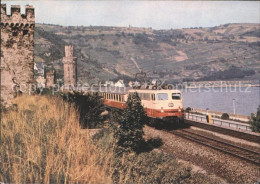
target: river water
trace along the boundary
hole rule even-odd
[[[234,109],[236,114],[247,115],[251,115],[251,113],[255,113],[257,110],[257,108],[260,104],[260,87],[240,87],[218,88],[194,88],[186,89],[182,90],[183,96],[183,101],[184,107],[198,108],[203,109],[208,109],[213,111],[217,111],[229,113],[233,113]]]

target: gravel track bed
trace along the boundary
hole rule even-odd
[[[189,128],[196,130],[203,131],[201,132],[206,132],[212,135],[214,135],[223,139],[231,141],[233,143],[237,143],[242,145],[246,145],[248,148],[251,147],[253,149],[260,150],[260,144],[252,142],[242,139],[238,138],[223,134],[211,131],[196,127],[192,126]]]
[[[237,142],[239,141],[235,142],[233,141],[228,138],[222,138],[222,136],[220,135],[216,135],[210,132],[206,132],[202,130],[196,129],[190,128],[192,129],[188,129],[192,132],[202,135],[215,139],[221,141],[232,144],[236,146],[237,146],[247,149],[258,152],[260,153],[260,147],[257,147],[253,146],[243,143]]]
[[[160,137],[164,143],[159,149],[166,153],[175,155],[179,159],[187,161],[204,169],[207,173],[211,173],[223,179],[229,183],[252,183],[260,181],[260,168],[252,164],[231,156],[201,145],[197,143],[192,142],[162,130],[157,130],[149,126],[145,126],[144,130],[146,138],[153,138]]]

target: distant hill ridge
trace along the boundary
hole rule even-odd
[[[244,79],[260,79],[260,61],[259,57],[260,35],[260,24],[227,24],[213,27],[201,28],[193,28],[162,30],[154,30],[150,28],[120,27],[97,26],[97,27],[46,25],[48,24],[37,24],[35,31],[35,61],[49,64],[53,64],[57,71],[58,77],[62,78],[63,72],[63,68],[61,59],[64,55],[64,46],[67,44],[74,44],[76,51],[76,55],[78,58],[78,77],[80,82],[93,82],[111,79],[128,78],[141,70],[146,72],[151,76],[162,78],[169,80],[221,80]],[[236,73],[233,75],[229,72]]]

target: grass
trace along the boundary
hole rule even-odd
[[[111,183],[111,166],[110,161],[114,152],[110,150],[104,154],[101,150],[93,144],[91,140],[86,134],[86,130],[80,129],[78,112],[73,107],[59,99],[55,98],[40,96],[25,96],[15,99],[14,103],[18,105],[14,108],[2,114],[2,119],[1,128],[2,130],[0,150],[0,156],[1,160],[0,165],[0,181],[8,183],[76,183],[80,182],[85,183]]]
[[[79,113],[74,106],[67,103],[57,97],[45,96],[21,96],[14,100],[15,106],[2,114],[1,127],[0,162],[0,182],[9,183],[99,183],[205,183],[220,183],[206,174],[194,173],[189,166],[181,163],[172,155],[168,155],[154,151],[149,151],[138,154],[134,153],[124,154],[121,156],[115,155],[115,142],[113,134],[109,128],[105,128],[92,138],[88,136],[97,130],[81,129],[79,122]]]

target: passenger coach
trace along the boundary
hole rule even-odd
[[[113,107],[119,109],[123,109],[126,107],[126,103],[128,96],[136,92],[137,92],[139,96],[141,99],[142,104],[146,112],[148,117],[154,118],[165,119],[176,118],[183,119],[184,114],[183,107],[182,99],[182,95],[181,91],[177,90],[169,89],[158,90],[142,89],[130,89],[126,94],[112,93],[104,92],[99,94],[104,97],[104,104],[110,107]]]

